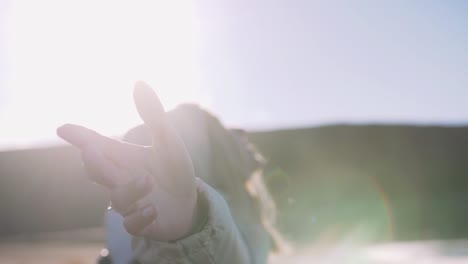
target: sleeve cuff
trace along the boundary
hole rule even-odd
[[[153,263],[157,260],[160,263],[215,263],[216,259],[220,259],[215,254],[222,254],[226,257],[233,254],[245,258],[248,254],[236,225],[232,219],[228,205],[220,194],[207,184],[197,178],[198,200],[201,211],[203,215],[193,229],[194,232],[186,237],[176,241],[171,242],[159,241],[142,237],[134,237],[132,245],[136,258],[143,263]]]

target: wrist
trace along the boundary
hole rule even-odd
[[[192,227],[190,232],[189,235],[199,232],[205,225],[207,221],[208,217],[208,208],[206,200],[202,199],[202,195],[197,195],[197,200],[193,216]]]
[[[197,192],[197,197],[192,216],[191,226],[188,232],[182,237],[176,240],[180,240],[190,236],[197,233],[201,231],[206,224],[206,223],[208,219],[208,205],[206,199],[202,199],[204,197]]]

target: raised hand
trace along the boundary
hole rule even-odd
[[[126,143],[101,135],[94,131],[77,125],[67,124],[57,129],[57,134],[62,138],[80,149],[85,167],[92,180],[109,188],[111,192],[112,207],[124,217],[124,225],[128,232],[133,235],[150,237],[155,239],[164,241],[175,240],[188,234],[196,220],[196,211],[197,195],[194,169],[190,158],[185,146],[168,120],[165,112],[157,96],[149,86],[141,81],[135,85],[134,98],[139,115],[150,129],[152,134],[153,142],[152,146],[143,146]]]

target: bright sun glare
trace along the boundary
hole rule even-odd
[[[88,126],[106,134],[120,134],[140,121],[132,103],[132,87],[136,80],[145,80],[154,87],[167,109],[183,101],[199,101],[203,95],[200,90],[198,56],[199,42],[198,23],[193,5],[189,0],[165,1],[102,1],[88,0],[74,1],[46,0],[40,1],[14,0],[7,12],[7,33],[6,88],[7,104],[0,113],[0,121],[3,125],[0,146],[25,144],[34,139],[53,139],[55,127],[66,122],[74,122]]]

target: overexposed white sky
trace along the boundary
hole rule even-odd
[[[54,128],[66,122],[80,123],[108,134],[121,134],[131,126],[140,123],[132,102],[132,85],[138,80],[145,80],[153,85],[168,109],[183,101],[203,101],[203,93],[199,91],[198,28],[193,7],[189,1],[68,1],[50,0],[40,1],[12,0],[2,15],[6,16],[6,31],[3,38],[6,52],[6,79],[1,94],[5,99],[1,104],[0,119],[2,125],[0,143],[9,145],[36,142],[55,138]]]
[[[154,86],[167,110],[182,102],[197,102],[219,115],[226,124],[251,129],[267,129],[315,125],[336,122],[367,123],[468,124],[468,82],[468,21],[465,15],[468,7],[463,1],[292,1],[216,1],[208,0],[142,1],[117,1],[1,0],[0,8],[0,149],[35,146],[57,141],[54,128],[65,122],[74,122],[88,126],[108,135],[120,135],[140,121],[132,103],[132,84],[138,80],[145,80]]]

